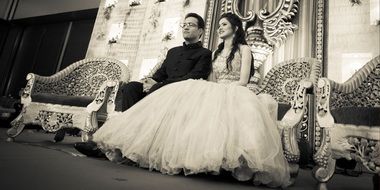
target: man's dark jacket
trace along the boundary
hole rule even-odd
[[[166,58],[160,68],[153,74],[152,79],[159,83],[157,86],[162,86],[169,83],[176,82],[189,79],[206,79],[210,73],[211,69],[211,60],[212,52],[204,47],[203,49],[201,42],[193,44],[183,44],[183,46],[174,47],[168,51]]]

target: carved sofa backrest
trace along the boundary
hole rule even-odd
[[[339,83],[325,78],[321,78],[318,83],[318,105],[317,103],[318,116],[322,116],[326,113],[329,112],[333,118],[330,119],[330,124],[334,119],[337,124],[338,123],[361,125],[376,125],[380,126],[380,119],[379,115],[380,111],[380,56],[377,56],[366,64],[349,79],[343,83]],[[323,116],[319,118],[323,121]]]
[[[305,80],[310,81],[315,86],[319,77],[321,73],[321,62],[313,58],[296,58],[278,64],[273,67],[266,75],[263,81],[259,87],[259,93],[265,93],[269,94],[280,103],[290,104],[293,99],[298,84],[301,80]]]
[[[335,90],[331,91],[330,102],[330,109],[335,109],[343,107],[380,107],[380,55],[370,61],[358,71],[348,80],[342,84],[337,83],[333,81],[330,81],[331,87]]]
[[[32,93],[46,93],[58,95],[71,96],[86,96],[95,97],[95,96],[103,83],[108,80],[114,80],[128,82],[130,76],[129,71],[125,64],[115,59],[107,58],[87,58],[74,63],[69,66],[61,71],[49,77],[46,77],[46,80],[40,80],[34,84]]]

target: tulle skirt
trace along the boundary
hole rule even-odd
[[[112,117],[94,134],[94,140],[103,151],[120,151],[122,156],[137,163],[141,167],[157,170],[166,174],[177,174],[183,171],[185,175],[203,172],[217,173],[222,169],[230,171],[235,178],[242,181],[253,180],[255,184],[265,184],[272,187],[289,185],[289,166],[284,156],[279,131],[276,124],[277,103],[268,95],[256,95],[246,87],[227,84],[222,84],[199,80],[188,80],[168,85],[149,95],[128,110]]]

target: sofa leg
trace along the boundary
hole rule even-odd
[[[327,183],[322,182],[318,182],[316,190],[328,190],[327,185]]]
[[[317,163],[317,165],[313,170],[313,174],[314,178],[318,181],[317,190],[327,190],[327,183],[332,177],[335,171],[335,168],[336,160],[331,157],[327,157],[329,158],[327,159],[321,163]]]
[[[15,138],[13,137],[9,137],[5,140],[8,142],[14,142],[15,140]]]
[[[24,111],[22,111],[11,123],[11,128],[7,130],[7,134],[9,138],[6,140],[9,142],[13,142],[15,138],[16,137],[22,132],[25,126],[23,117]]]
[[[66,133],[65,128],[60,128],[62,129],[59,129],[56,133],[54,137],[54,142],[57,142],[55,143],[63,141],[64,137],[65,139],[65,135]]]

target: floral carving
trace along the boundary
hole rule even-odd
[[[380,172],[380,143],[379,141],[371,140],[367,140],[366,138],[356,137],[349,137],[348,136],[347,141],[351,146],[351,152],[350,154],[351,158],[362,163],[368,170],[375,173]]]
[[[36,120],[40,122],[44,130],[46,130],[50,132],[54,132],[58,130],[63,127],[66,127],[74,125],[73,124],[73,118],[72,120],[73,114],[69,113],[62,113],[58,112],[46,111],[41,110],[38,115],[36,119]]]
[[[108,80],[119,80],[122,74],[121,72],[122,70],[118,64],[111,62],[106,62],[99,60],[94,60],[81,65],[76,68],[70,73],[64,77],[60,80],[52,82],[48,81],[44,82],[40,81],[36,81],[34,84],[33,93],[47,93],[60,95],[73,96],[90,96],[95,97],[98,92],[100,88],[101,84]]]
[[[104,89],[100,91],[97,95],[95,99],[96,104],[101,104],[104,100],[106,92]]]
[[[266,81],[264,82],[260,92],[269,94],[273,96],[278,102],[286,103],[290,103],[293,99],[294,93],[297,87],[296,83],[301,80],[310,77],[311,68],[311,64],[306,61],[302,61],[300,62],[295,62],[287,64],[282,66],[277,69],[273,69],[272,68],[273,72],[268,73],[266,77]],[[288,79],[293,79],[290,83]]]

